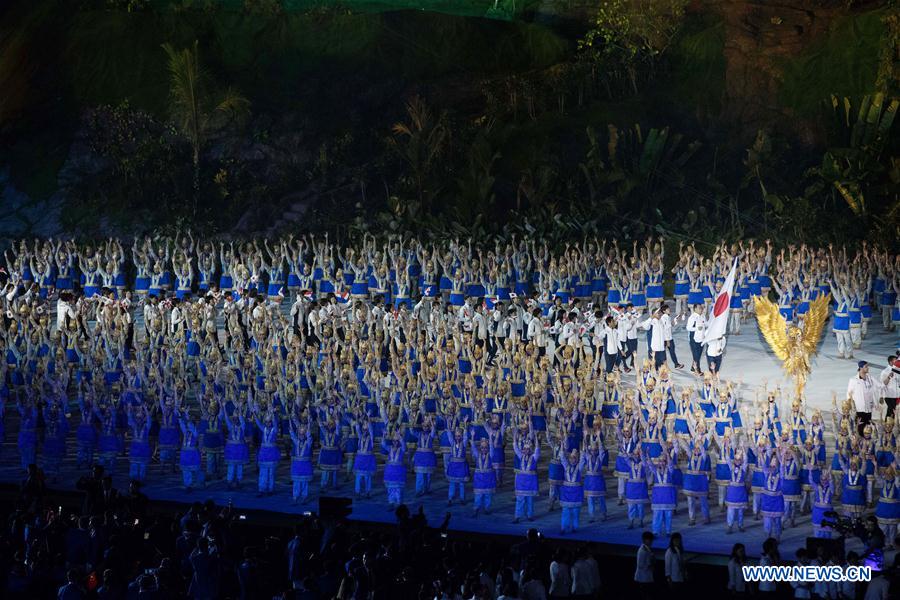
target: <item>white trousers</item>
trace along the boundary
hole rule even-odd
[[[837,342],[838,352],[841,357],[848,357],[852,356],[853,345],[852,344],[851,335],[849,331],[835,331]]]
[[[730,322],[729,327],[730,332],[734,334],[739,334],[741,329],[741,324],[743,315],[743,311],[739,310],[732,309],[729,318]]]
[[[862,337],[862,329],[861,324],[850,324],[850,335],[852,343],[852,347],[857,349],[861,347]]]

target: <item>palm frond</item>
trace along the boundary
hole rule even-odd
[[[224,115],[229,119],[233,121],[241,122],[249,115],[250,109],[250,101],[245,97],[235,88],[230,86],[224,91],[222,96],[215,108],[215,112]]]

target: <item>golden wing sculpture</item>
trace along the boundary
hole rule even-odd
[[[767,298],[760,296],[754,296],[753,303],[759,329],[772,350],[781,361],[785,361],[789,354],[789,339],[787,333],[787,322],[780,313],[777,305]]]
[[[754,304],[759,328],[771,349],[779,359],[786,374],[794,380],[797,398],[801,398],[811,367],[810,360],[816,353],[821,334],[827,319],[831,295],[821,295],[810,303],[809,310],[803,317],[803,328],[788,324],[780,312],[778,306],[767,298],[760,296],[754,297]]]

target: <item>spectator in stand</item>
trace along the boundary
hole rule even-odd
[[[129,483],[128,493],[120,497],[125,513],[129,518],[136,519],[144,519],[147,514],[147,509],[149,502],[148,497],[140,491],[141,482],[134,480]]]
[[[99,600],[115,600],[124,597],[126,590],[112,569],[106,569],[103,571],[102,582],[97,589],[97,596]]]
[[[653,571],[654,559],[653,552],[651,547],[654,539],[652,532],[644,531],[641,538],[642,542],[637,552],[634,580],[637,585],[640,599],[649,599],[654,597],[654,576]]]
[[[562,548],[558,548],[555,553],[553,560],[550,565],[550,576],[551,582],[548,595],[552,598],[567,598],[571,596],[572,584],[571,570],[569,565],[570,561],[568,552]]]
[[[684,590],[686,579],[686,571],[683,553],[682,538],[681,533],[675,532],[670,536],[670,542],[665,555],[665,575],[669,590],[676,597],[680,597],[684,594]]]
[[[501,595],[497,596],[497,600],[522,600],[518,592],[518,586],[515,581],[513,581],[506,584],[503,589]]]
[[[495,600],[498,596],[518,600],[539,600],[577,596],[585,598],[628,597],[621,578],[608,580],[610,589],[601,594],[599,568],[588,547],[580,548],[573,566],[564,549],[556,550],[552,563],[543,552],[553,546],[532,530],[524,542],[511,548],[499,543],[482,543],[457,540],[447,532],[448,520],[431,529],[422,511],[412,513],[401,505],[396,530],[373,532],[370,525],[303,518],[288,536],[272,535],[274,526],[243,523],[230,508],[217,507],[213,502],[197,503],[178,515],[152,514],[138,519],[124,518],[135,512],[134,503],[125,498],[98,515],[61,515],[15,510],[0,533],[0,559],[5,558],[0,576],[0,597],[5,599],[88,598],[102,600],[221,598],[308,600],[343,598],[350,600],[389,600],[411,598],[435,598],[439,600]],[[654,557],[651,548],[653,536],[645,533],[634,578],[643,597],[652,597]],[[730,591],[738,596],[745,587],[734,575],[743,562],[743,550],[736,549],[729,567]],[[681,547],[675,538],[667,555],[667,577],[676,585]],[[607,556],[609,568],[621,572],[622,558]],[[105,501],[101,478],[100,495],[91,510]],[[138,491],[132,488],[127,498],[137,498]],[[671,592],[665,597],[677,597],[680,592]]]
[[[28,464],[27,473],[21,487],[20,504],[23,508],[37,512],[42,511],[44,494],[46,489],[44,472],[34,464]],[[0,413],[1,418],[3,413]]]
[[[748,596],[748,585],[744,578],[742,569],[746,562],[745,546],[740,543],[736,543],[733,547],[728,565],[728,590],[733,598],[744,598]]]
[[[543,582],[540,578],[536,560],[533,560],[526,568],[521,579],[521,587],[520,594],[522,600],[547,600],[547,595],[546,588]]]
[[[81,514],[90,516],[102,512],[100,505],[100,499],[102,495],[103,467],[100,465],[95,465],[92,469],[90,476],[81,477],[76,484],[76,488],[84,492],[84,499]]]
[[[83,600],[87,598],[86,592],[81,583],[82,573],[77,569],[69,569],[67,573],[67,583],[58,590],[58,600]]]
[[[867,585],[864,600],[890,600],[893,596],[895,599],[897,595],[891,596],[891,580],[883,570],[873,570],[871,579]]]
[[[209,540],[201,537],[197,542],[196,549],[190,554],[190,564],[193,574],[188,593],[197,600],[212,600],[218,597],[218,557],[215,547],[211,548]]]
[[[586,544],[579,549],[578,557],[572,566],[571,572],[572,582],[572,597],[582,599],[595,598],[600,592],[601,583],[600,580],[599,567]]]
[[[90,538],[88,530],[88,517],[75,518],[75,523],[66,531],[65,544],[65,558],[67,565],[71,567],[84,568],[88,561],[88,551]]]
[[[799,581],[795,581],[790,583],[793,590],[793,598],[798,599],[810,599],[812,596],[812,582]],[[808,566],[811,564],[805,548],[799,548],[796,552],[797,566]]]
[[[254,547],[245,547],[243,551],[243,558],[238,569],[238,578],[240,586],[240,596],[241,600],[254,600],[258,598],[262,598],[262,581],[260,577],[260,562],[257,555],[257,549]]]
[[[295,589],[298,589],[304,578],[304,573],[302,567],[302,561],[304,557],[304,547],[301,539],[302,527],[301,523],[294,526],[294,536],[288,543],[286,551],[286,555],[288,566],[288,578],[293,584]]]
[[[763,544],[762,554],[759,561],[759,566],[763,567],[772,566],[777,566],[780,562],[780,557],[778,551],[778,541],[774,538],[769,537]],[[777,597],[777,583],[773,581],[763,581],[758,584],[758,592],[761,596],[772,597]]]
[[[113,485],[113,481],[111,475],[107,475],[102,478],[99,503],[95,510],[99,513],[105,513],[109,511],[115,511],[118,509],[119,497],[119,492]]]
[[[514,547],[514,551],[519,560],[518,568],[523,570],[531,558],[540,558],[543,553],[543,548],[542,539],[538,530],[534,528],[530,528],[526,533],[526,541]]]

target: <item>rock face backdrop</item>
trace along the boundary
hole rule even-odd
[[[780,96],[787,71],[793,62],[815,51],[826,52],[824,46],[833,28],[852,14],[877,7],[883,3],[876,2],[837,0],[721,0],[705,5],[700,9],[712,9],[722,18],[725,30],[724,54],[727,66],[725,81],[730,116],[751,125],[763,124],[790,114],[791,110],[785,107]],[[846,38],[838,41],[848,46],[844,51],[850,54],[861,45],[868,46],[879,43],[878,39],[859,39],[871,35],[871,31],[860,31],[859,26],[849,25],[838,33]],[[870,54],[861,56],[862,63],[857,66],[868,73],[875,67]],[[819,61],[828,58],[820,55]]]

